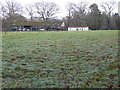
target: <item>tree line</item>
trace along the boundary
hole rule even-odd
[[[60,20],[60,21],[65,22],[66,26],[66,27],[73,26],[90,26],[88,27],[92,30],[99,30],[104,29],[108,30],[113,29],[120,29],[120,15],[119,17],[118,13],[113,13],[113,12],[117,5],[116,2],[112,1],[102,2],[99,6],[95,3],[94,3],[90,5],[88,4],[90,3],[83,1],[80,2],[76,4],[71,2],[69,2],[65,5],[67,6],[65,6],[69,14],[61,19]],[[28,21],[30,22],[35,21],[39,22],[40,21],[56,21],[60,19],[58,19],[56,17],[57,13],[59,13],[60,9],[58,5],[56,3],[52,2],[36,2],[32,4],[30,4],[26,5],[23,9],[23,5],[16,1],[7,1],[3,4],[4,3],[0,3],[0,17],[2,20],[2,27],[5,29],[11,28],[14,23],[17,22],[24,22]],[[30,18],[25,17],[25,16],[29,16]]]

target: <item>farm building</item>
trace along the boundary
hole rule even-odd
[[[68,31],[88,31],[89,29],[89,27],[68,27]]]
[[[61,30],[61,23],[63,22],[58,21],[52,22],[48,21],[44,21],[38,22],[32,21],[34,22],[17,22],[14,24],[13,25],[12,30],[14,31],[18,30],[19,31],[34,31],[47,30],[45,31],[54,30]]]

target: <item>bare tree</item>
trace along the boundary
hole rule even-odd
[[[14,14],[16,13],[21,14],[22,12],[23,7],[22,6],[21,4],[15,1],[6,1],[6,3],[5,8],[7,13],[10,17]]]
[[[22,8],[23,8],[21,4],[15,1],[6,1],[6,5],[5,3],[4,7],[6,11],[6,17],[9,17],[10,19],[9,23],[10,21],[12,25],[13,22],[14,24],[14,20],[17,18],[14,17],[16,13],[17,14],[21,14],[22,12]]]
[[[10,28],[8,29],[12,28],[12,26],[16,21],[16,19],[17,21],[16,16],[20,16],[22,12],[22,5],[19,3],[15,1],[11,0],[12,1],[6,1],[4,5],[2,2],[0,9],[2,17],[2,25],[5,31],[9,30],[7,29]]]
[[[108,26],[108,29],[110,29],[110,19],[112,12],[116,7],[116,2],[112,1],[106,1],[108,2],[104,2],[101,4],[101,8],[102,7],[104,11],[102,11],[106,14]]]
[[[83,1],[79,2],[78,4],[72,3],[68,3],[67,8],[67,9],[69,13],[68,20],[68,24],[71,23],[70,26],[86,26],[85,21],[85,16],[87,8],[88,3]],[[71,19],[71,17],[72,17],[72,18]]]
[[[34,17],[35,11],[34,6],[29,4],[26,6],[26,11],[27,11],[30,17],[31,22],[32,21]]]
[[[0,13],[2,24],[2,30],[5,31],[4,26],[5,24],[4,23],[6,15],[6,10],[2,3],[0,3]]]
[[[1,2],[0,4],[0,11],[1,13],[0,14],[3,19],[5,19],[6,14],[6,10],[3,4]]]
[[[78,13],[84,15],[86,13],[87,5],[88,7],[88,2],[82,1],[80,2],[76,5],[76,11],[80,12]]]
[[[68,21],[67,19],[68,27],[71,26],[71,20],[74,9],[75,4],[71,2],[68,2],[66,6],[68,13],[68,19],[67,17]]]
[[[39,17],[46,21],[47,20],[48,20],[52,17],[57,13],[58,13],[59,9],[59,8],[55,3],[51,2],[39,2],[35,3],[35,6],[37,10],[37,13],[41,16]]]
[[[86,26],[86,19],[85,21],[86,17],[87,10],[88,2],[84,1],[80,1],[76,6],[76,10],[77,14],[76,12],[78,19],[75,19],[79,21],[77,21],[79,24],[79,26]]]

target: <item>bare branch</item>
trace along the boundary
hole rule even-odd
[[[110,13],[110,16],[112,12],[116,7],[116,2],[112,1],[107,1],[109,2],[105,2],[101,3],[101,7],[102,7],[105,13],[109,15]]]
[[[39,2],[35,3],[35,6],[37,10],[37,12],[43,20],[48,20],[49,19],[57,13],[58,13],[59,9],[59,8],[55,3],[51,2]]]
[[[30,17],[31,21],[32,21],[35,13],[34,6],[29,4],[27,5],[26,6],[26,10],[28,13]]]

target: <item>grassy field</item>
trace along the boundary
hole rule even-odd
[[[110,31],[84,31],[62,32],[64,31],[58,32],[7,32],[7,34],[3,33],[2,38],[2,69],[3,67],[2,76],[3,80],[2,84],[3,88],[21,88],[19,87],[26,88],[56,88],[54,87],[63,88],[68,88],[66,87],[75,88],[106,88],[110,87],[117,88],[118,86],[118,63],[119,61],[117,57],[118,57],[118,31],[116,30]]]

